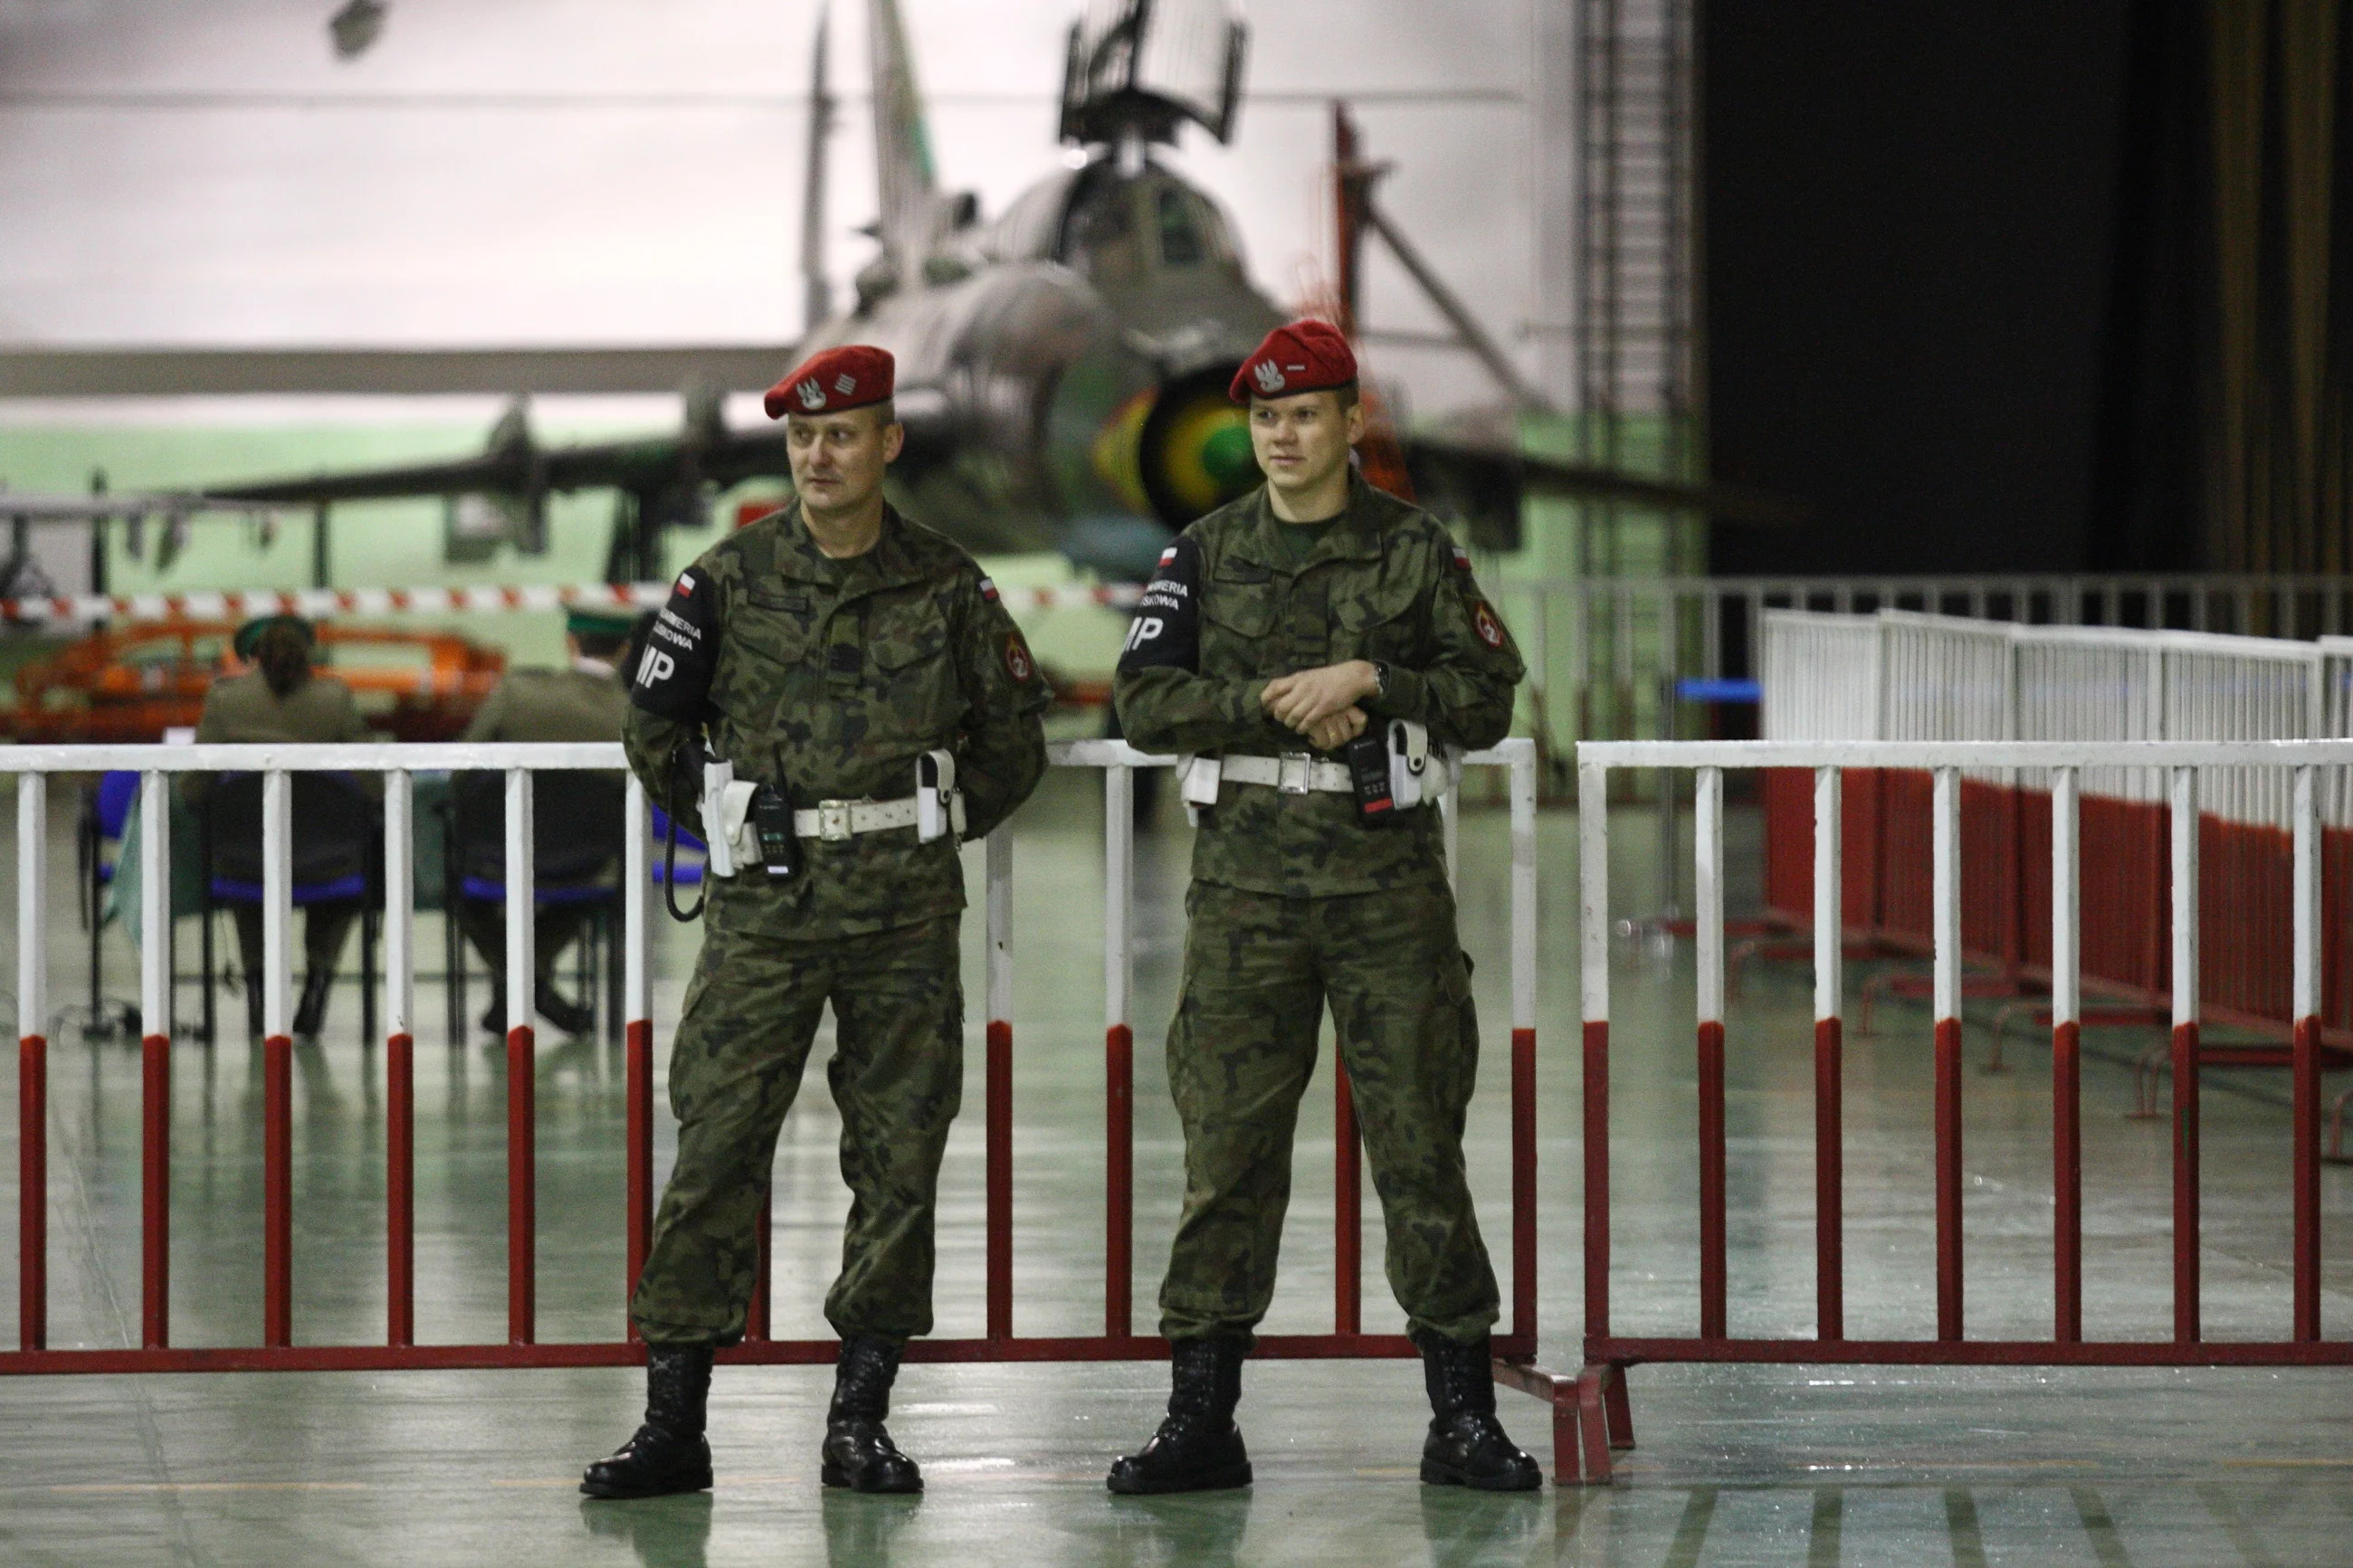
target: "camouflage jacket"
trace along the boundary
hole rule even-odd
[[[1162,557],[1117,671],[1114,691],[1120,721],[1130,742],[1149,752],[1277,755],[1306,750],[1303,738],[1265,715],[1259,701],[1266,682],[1274,676],[1362,658],[1388,667],[1386,693],[1361,703],[1372,718],[1404,718],[1429,725],[1433,741],[1469,750],[1493,745],[1508,731],[1523,661],[1444,526],[1430,514],[1352,477],[1348,508],[1294,569],[1271,531],[1291,526],[1273,515],[1263,488],[1196,521]],[[1360,825],[1352,795],[1295,795],[1229,783],[1199,823],[1192,870],[1197,880],[1292,897],[1354,894],[1444,880],[1441,822],[1435,809],[1418,809],[1378,829]]]
[[[733,763],[738,779],[782,784],[798,809],[829,799],[901,800],[915,793],[917,757],[930,749],[951,749],[966,806],[966,838],[986,836],[1031,793],[1045,769],[1041,713],[1051,695],[1018,629],[972,558],[947,540],[887,510],[878,543],[862,556],[834,562],[817,549],[793,505],[730,534],[681,574],[637,672],[623,736],[632,769],[687,827],[701,831],[691,784],[674,790],[673,756],[698,726],[706,731],[712,759]],[[913,827],[831,841],[804,839],[802,874],[781,882],[755,873],[711,881],[709,920],[721,928],[816,940],[889,929],[962,910],[965,889],[954,837],[920,843]],[[690,620],[705,658],[689,702],[666,701],[649,668],[678,616]]]

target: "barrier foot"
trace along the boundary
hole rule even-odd
[[[1613,1363],[1604,1369],[1603,1397],[1609,1447],[1613,1450],[1630,1450],[1636,1447],[1625,1369]]]
[[[1546,1402],[1553,1419],[1554,1479],[1556,1486],[1610,1483],[1614,1475],[1609,1455],[1613,1447],[1631,1447],[1630,1415],[1626,1410],[1622,1370],[1611,1365],[1588,1365],[1571,1377],[1539,1367],[1497,1361],[1493,1368],[1495,1382]],[[1622,1433],[1623,1442],[1612,1440]]]
[[[1609,1410],[1611,1384],[1617,1384],[1622,1399],[1622,1372],[1616,1366],[1604,1363],[1583,1367],[1571,1387],[1576,1405],[1577,1443],[1575,1447],[1582,1461],[1584,1485],[1607,1485],[1615,1479]]]

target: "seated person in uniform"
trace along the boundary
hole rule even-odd
[[[627,691],[616,674],[616,662],[632,637],[632,617],[619,609],[577,608],[568,613],[566,626],[567,667],[558,669],[512,669],[491,694],[464,733],[464,741],[480,742],[618,742],[628,702]],[[557,903],[540,906],[535,916],[533,1003],[537,1011],[570,1035],[585,1034],[595,1026],[594,1007],[562,996],[552,983],[558,958],[586,930],[590,910],[586,905]],[[497,983],[491,1006],[480,1021],[485,1029],[502,1037],[505,1029],[505,908],[485,900],[459,899],[456,905],[461,927]]]
[[[314,628],[300,616],[278,615],[249,621],[236,633],[222,677],[208,689],[195,738],[197,743],[328,743],[370,740],[348,685],[313,671]],[[292,1027],[295,1036],[313,1038],[319,1034],[335,964],[362,900],[352,898],[304,905],[304,978]],[[261,1033],[259,978],[263,973],[263,911],[259,902],[232,904],[253,1033]],[[190,774],[182,788],[190,804],[201,807],[216,780],[214,774]]]

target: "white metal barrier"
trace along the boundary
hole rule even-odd
[[[2319,1128],[2326,966],[2345,958],[2324,948],[2320,773],[2353,766],[2353,741],[1957,742],[1863,741],[1583,743],[1578,749],[1583,1020],[1587,1376],[1608,1385],[1624,1366],[1649,1361],[1916,1364],[2320,1365],[2353,1363],[2353,1341],[2323,1339]],[[1925,852],[1933,903],[1934,1038],[1935,1339],[1849,1340],[1843,1317],[1842,1022],[1839,776],[1844,770],[1902,770],[1933,777],[1933,821]],[[1723,773],[1753,769],[1805,770],[1815,778],[1813,933],[1818,990],[1815,1044],[1816,1332],[1807,1339],[1744,1334],[1732,1320],[1726,1271],[1727,1169],[1724,1012]],[[1965,1336],[1963,1109],[1960,1035],[1963,964],[1961,776],[1964,770],[2038,772],[2052,779],[2049,856],[2052,1045],[2053,1331],[2047,1340],[1971,1341]],[[2084,885],[2077,817],[2080,777],[2093,769],[2153,770],[2168,781],[2171,967],[2172,1336],[2163,1341],[2085,1336],[2080,1072]],[[2293,836],[2291,1045],[2283,1064],[2292,1068],[2289,1286],[2271,1322],[2210,1341],[2201,1307],[2200,1089],[2201,998],[2198,800],[2200,775],[2227,768],[2277,775]],[[1621,1337],[1612,1331],[1609,1095],[1611,921],[1608,799],[1609,771],[1629,767],[1691,770],[1696,776],[1699,1250],[1697,1336]]]
[[[2353,638],[2314,643],[2191,632],[2018,625],[1894,611],[1855,617],[1768,610],[1763,616],[1765,740],[1989,741],[2226,741],[2319,738],[2348,732],[2344,670],[2353,660]],[[2292,805],[2285,780],[2274,771],[2217,768],[2201,784],[2200,808],[2227,821],[2287,827]],[[2154,774],[2096,768],[2078,780],[2085,794],[2147,802],[2168,799],[2168,785]],[[2343,826],[2344,790],[2324,780],[2324,820]]]
[[[532,986],[507,985],[507,1340],[501,1344],[421,1344],[416,1340],[413,1115],[415,774],[439,770],[503,773],[506,963],[512,976],[533,972],[533,777],[543,771],[624,769],[622,747],[600,744],[0,747],[0,772],[17,774],[20,1349],[0,1352],[0,1373],[622,1364],[643,1355],[626,1340],[543,1344],[537,1335],[534,1055]],[[47,896],[48,774],[111,770],[138,773],[143,816],[142,900],[142,1331],[137,1348],[47,1349]],[[292,1049],[289,1033],[294,774],[322,772],[381,775],[384,786],[386,1341],[377,1345],[295,1344],[292,1323]],[[169,1321],[172,1061],[169,790],[178,773],[256,773],[263,778],[263,1316],[260,1345],[196,1349],[172,1344]],[[1057,765],[1102,769],[1105,789],[1106,1319],[1102,1335],[1048,1340],[1014,1333],[1012,1282],[1012,832],[1001,826],[986,840],[986,1325],[983,1338],[925,1341],[913,1352],[934,1360],[1102,1359],[1166,1355],[1165,1344],[1134,1331],[1132,1274],[1134,769],[1170,763],[1114,742],[1054,746]],[[1537,976],[1535,744],[1523,738],[1462,760],[1509,773],[1512,1195],[1511,1326],[1497,1339],[1501,1379],[1553,1402],[1556,1428],[1573,1416],[1575,1382],[1535,1370],[1536,1242],[1535,1026]],[[653,1202],[653,1060],[647,948],[650,829],[645,791],[629,777],[621,858],[628,1106],[624,1150],[628,1282],[633,1285],[649,1246]],[[1333,1333],[1264,1338],[1262,1354],[1413,1355],[1404,1336],[1364,1333],[1359,1310],[1357,1147],[1343,1077],[1338,1289]],[[832,1358],[830,1342],[772,1340],[765,1287],[756,1288],[740,1360],[811,1363]],[[1442,799],[1451,871],[1458,800],[1451,784]]]

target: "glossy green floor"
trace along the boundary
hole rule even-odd
[[[1631,1380],[1639,1440],[1614,1488],[1483,1499],[1420,1488],[1412,1474],[1425,1408],[1411,1364],[1252,1364],[1242,1415],[1259,1479],[1250,1493],[1155,1501],[1109,1498],[1103,1466],[1149,1430],[1166,1387],[1159,1365],[913,1366],[902,1377],[892,1427],[930,1480],[919,1502],[823,1495],[814,1468],[829,1373],[818,1369],[724,1369],[713,1401],[714,1496],[587,1505],[572,1491],[580,1464],[628,1434],[640,1393],[633,1372],[36,1378],[0,1382],[0,1563],[992,1563],[2340,1564],[2353,1558],[2353,1380],[2345,1373],[1638,1368]],[[1017,849],[1016,1321],[1022,1333],[1093,1332],[1102,1323],[1100,813],[1091,779],[1058,774],[1022,819]],[[1627,940],[1617,951],[1614,1115],[1618,1326],[1682,1331],[1696,1321],[1689,952]],[[1730,1026],[1733,1331],[1810,1332],[1812,1207],[1809,979],[1803,971],[1752,966]],[[344,987],[325,1041],[297,1062],[295,1334],[303,1342],[364,1341],[383,1333],[381,1058],[359,1040],[356,992]],[[58,1026],[51,1068],[51,1343],[136,1341],[138,1055]],[[433,1032],[417,1050],[419,1331],[432,1342],[504,1336],[503,1060],[484,1037],[452,1047]],[[173,1340],[192,1345],[252,1342],[260,1335],[259,1079],[254,1055],[237,1042],[175,1053]],[[1926,1337],[1933,1324],[1926,1019],[1899,1007],[1848,1059],[1849,1332]],[[578,1042],[543,1046],[539,1065],[540,1336],[611,1339],[621,1323],[618,1053]],[[2038,1336],[2049,1331],[2047,1058],[2011,1040],[2010,1072],[1967,1080],[1970,1333]],[[2087,1330],[2103,1338],[2168,1332],[2165,1123],[2127,1120],[2138,1034],[2097,1031],[2086,1076]],[[2206,1287],[2211,1336],[2274,1337],[2285,1331],[2285,1107],[2278,1075],[2220,1075],[2207,1094]],[[1578,1324],[1574,816],[1543,817],[1543,1359],[1573,1366]],[[1139,848],[1137,1265],[1143,1328],[1175,1212],[1178,1141],[1155,1059],[1178,955],[1186,833],[1175,822]],[[1461,901],[1490,1047],[1471,1143],[1490,1244],[1505,1264],[1506,847],[1501,813],[1468,815]],[[847,1197],[832,1167],[837,1122],[814,1069],[777,1156],[776,1332],[817,1336]],[[1332,1293],[1330,1102],[1312,1096],[1272,1331],[1328,1327]],[[982,1322],[979,1023],[975,1005],[966,1109],[945,1173],[939,1331],[976,1334]],[[0,1343],[16,1341],[14,1074],[0,1095]],[[1648,820],[1626,816],[1613,863],[1621,909],[1637,911],[1650,889]],[[2339,1219],[2327,1233],[2329,1332],[2353,1325],[2353,1232]],[[657,1016],[672,1017],[697,933],[662,922]],[[1379,1279],[1377,1213],[1367,1196],[1366,1326],[1399,1325]],[[1502,1412],[1520,1440],[1548,1461],[1551,1434],[1535,1402],[1505,1393]],[[55,984],[70,998],[81,959],[61,912]],[[2353,1206],[2353,1172],[2327,1172],[2331,1215]],[[1735,866],[1755,867],[1752,819],[1735,816]],[[977,913],[967,927],[968,989],[979,995]],[[131,986],[127,952],[111,945],[110,989]],[[56,909],[72,909],[61,840]]]

